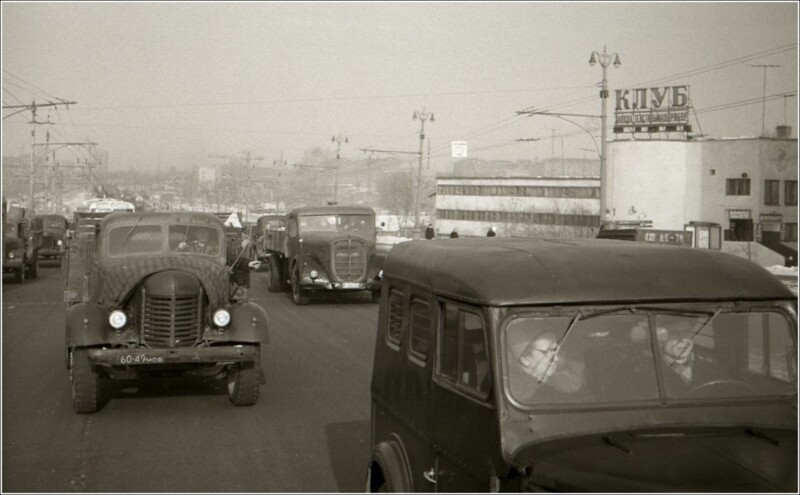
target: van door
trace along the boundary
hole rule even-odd
[[[493,464],[499,448],[499,436],[495,409],[492,403],[492,369],[485,322],[482,311],[478,308],[447,301],[439,301],[440,316],[437,334],[433,385],[431,391],[431,447],[435,460],[429,471],[429,477],[434,479],[436,491],[451,491],[466,492],[485,491],[489,489],[491,477],[495,474]]]

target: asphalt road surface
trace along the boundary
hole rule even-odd
[[[3,275],[2,325],[3,387],[2,418],[2,492],[363,492],[369,451],[369,393],[378,309],[366,293],[324,297],[304,307],[295,306],[287,293],[268,293],[266,273],[252,273],[250,295],[269,315],[271,342],[262,348],[263,378],[257,405],[237,408],[229,403],[224,382],[213,378],[181,378],[103,382],[101,410],[93,415],[78,415],[72,411],[69,375],[64,363],[64,309],[60,268],[42,266],[37,279],[14,285],[11,275]]]

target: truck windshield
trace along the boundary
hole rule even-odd
[[[303,215],[299,217],[299,229],[301,233],[316,232],[348,232],[371,233],[374,229],[374,221],[372,215],[362,215],[356,214],[350,215],[346,215],[326,214],[328,215]]]
[[[519,313],[506,324],[504,332],[506,389],[510,398],[524,406],[571,403],[592,404],[651,400],[727,398],[737,400],[750,397],[789,396],[797,392],[797,361],[795,336],[788,318],[779,312],[755,308],[747,312],[730,312],[709,306],[707,313],[652,309],[632,311],[603,312],[581,318],[574,315],[553,316],[531,313]]]

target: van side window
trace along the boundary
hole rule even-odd
[[[389,294],[388,305],[387,338],[389,342],[399,347],[401,345],[403,325],[403,292],[392,287]]]
[[[431,313],[430,308],[427,302],[419,298],[412,298],[409,314],[410,316],[410,348],[411,354],[419,358],[424,362],[427,358],[429,343],[429,334]]]
[[[454,384],[457,388],[482,397],[487,397],[491,384],[490,366],[484,332],[484,323],[481,315],[444,303],[440,334],[439,359],[436,373],[441,377]]]

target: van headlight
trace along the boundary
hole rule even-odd
[[[310,278],[313,280],[315,280],[319,275],[317,271],[312,269],[309,273]]]
[[[113,328],[118,330],[125,326],[127,322],[127,315],[123,311],[119,310],[113,310],[110,314],[108,319],[109,323]]]
[[[230,323],[231,319],[230,315],[228,311],[224,309],[220,309],[215,311],[213,315],[213,320],[214,324],[218,327],[225,327]]]

